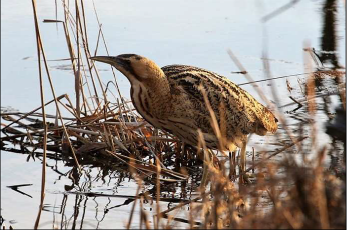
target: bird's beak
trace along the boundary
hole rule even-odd
[[[92,60],[101,62],[109,64],[117,68],[120,67],[126,67],[124,66],[128,63],[126,63],[121,59],[117,57],[113,56],[96,56],[89,58]]]

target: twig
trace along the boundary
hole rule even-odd
[[[14,121],[3,128],[5,129],[15,123],[16,123],[22,119],[26,118],[27,116],[31,115],[40,109],[54,101],[56,100],[54,99],[50,101],[43,105],[41,105],[41,106],[22,116],[15,121]],[[56,98],[57,101],[61,100],[64,96],[65,98],[65,94],[62,95]],[[12,113],[1,113],[1,115],[7,115]],[[17,112],[16,114],[18,114]],[[54,117],[53,115],[52,117]]]
[[[36,1],[32,0],[35,27],[36,35],[37,50],[38,62],[39,75],[40,83],[41,106],[43,117],[43,126],[44,130],[43,141],[43,160],[42,165],[41,196],[39,210],[37,217],[35,222],[34,229],[37,229],[39,224],[40,219],[42,210],[43,208],[43,204],[45,196],[45,183],[46,169],[47,147],[47,126],[45,113],[44,92],[42,73],[41,63],[40,59],[41,59],[42,44],[40,42],[40,33],[38,23],[36,8]],[[56,97],[55,100],[57,100]]]
[[[289,96],[290,99],[294,101],[294,102],[298,104],[298,108],[301,108],[303,105],[292,97],[293,96]]]
[[[288,9],[298,2],[300,0],[292,0],[292,1],[282,6],[276,10],[267,15],[263,17],[261,21],[264,22],[266,22],[272,18],[287,10]]]
[[[314,71],[316,72],[311,72],[303,73],[288,75],[277,77],[270,78],[259,80],[238,84],[238,86],[246,85],[254,83],[262,82],[271,80],[275,80],[285,78],[296,76],[311,74],[319,72],[325,72],[323,71]]]
[[[181,203],[174,207],[168,209],[160,213],[160,215],[164,216],[168,213],[174,210],[182,207],[191,203],[196,202],[199,200],[201,200],[201,197],[196,197],[198,198],[194,198],[193,200],[186,201]]]
[[[133,216],[136,204],[138,199],[138,195],[140,190],[142,186],[141,183],[139,183],[136,191],[135,200],[132,207],[130,214],[129,220],[126,227],[128,229],[130,229],[131,223]]]

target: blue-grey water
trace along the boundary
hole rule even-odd
[[[135,53],[151,58],[160,66],[172,64],[184,64],[198,66],[222,74],[238,84],[247,82],[244,75],[231,73],[240,71],[227,54],[227,49],[231,49],[252,77],[256,80],[264,79],[263,52],[267,52],[273,77],[304,73],[310,70],[304,63],[304,54],[303,50],[305,42],[319,50],[322,33],[322,16],[321,9],[324,1],[310,0],[301,1],[265,23],[260,22],[262,18],[290,1],[268,0],[264,1],[254,0],[247,1],[239,0],[218,0],[214,1],[200,0],[185,1],[181,0],[169,1],[149,0],[145,1],[99,0],[94,2],[110,54]],[[1,107],[10,107],[23,112],[28,112],[40,105],[39,80],[34,23],[31,1],[17,0],[2,0],[1,6]],[[67,167],[60,175],[52,169],[64,170],[62,163],[48,160],[45,207],[41,217],[40,228],[49,228],[65,226],[71,227],[76,207],[85,216],[82,224],[78,219],[76,228],[124,228],[132,205],[110,208],[124,203],[125,198],[111,198],[103,197],[91,198],[65,193],[64,185],[71,185],[71,181],[65,174],[71,168]],[[41,179],[41,161],[26,160],[28,155],[24,155],[1,151],[1,215],[4,219],[4,226],[12,225],[15,229],[26,228],[33,228],[39,207]],[[48,61],[69,58],[63,28],[52,23],[41,23],[45,19],[55,19],[55,1],[45,0],[36,2],[43,42]],[[62,67],[70,65],[69,61],[49,61],[56,96],[67,93],[74,99],[74,77],[71,69]],[[135,195],[137,184],[132,181],[122,181],[119,186],[115,186],[116,177],[107,176],[104,183],[100,178],[93,183],[86,183],[83,191],[90,191],[108,194]],[[344,23],[345,19],[344,2],[338,0],[337,25],[337,34],[339,38],[337,47],[339,62],[343,65],[345,61],[345,51]],[[86,13],[90,50],[94,53],[99,29],[94,12],[92,1],[84,1]],[[285,79],[272,81],[280,96],[283,105],[291,102]],[[122,95],[128,98],[130,85],[126,78],[117,72],[117,78]],[[105,83],[114,78],[106,65],[98,64],[98,68],[108,70],[100,72]],[[258,84],[268,97],[272,100],[269,81]],[[45,100],[51,100],[52,96],[47,79],[44,74]],[[33,184],[19,189],[29,196],[14,191],[7,187],[18,184]],[[250,85],[241,86],[260,100],[258,95]],[[58,19],[63,20],[62,2],[58,1]],[[97,54],[106,55],[105,49],[101,44]],[[55,114],[55,106],[48,106],[47,113]],[[289,82],[295,87],[298,83],[295,78],[288,78]],[[133,228],[139,225],[138,217],[133,219]],[[90,174],[98,178],[94,168]],[[326,135],[322,133],[321,139],[327,139]],[[294,91],[300,92],[298,86]]]

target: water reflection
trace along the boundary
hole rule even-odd
[[[47,168],[54,173],[54,179],[47,182],[52,184],[47,196],[44,206],[43,211],[50,214],[45,216],[42,220],[40,227],[69,228],[99,228],[114,227],[116,221],[118,226],[123,227],[123,222],[128,219],[131,209],[136,197],[135,193],[137,186],[126,165],[104,156],[100,156],[100,150],[96,148],[86,156],[80,155],[79,161],[84,169],[84,174],[80,175],[73,159],[54,145],[50,145],[47,156],[50,160],[47,164]],[[322,124],[320,131],[324,134],[324,121],[331,121],[332,125],[328,127],[328,133],[333,136],[332,147],[329,151],[330,156],[329,167],[338,177],[345,178],[345,173],[341,165],[341,161],[345,160],[345,147],[341,143],[341,138],[335,134],[341,134],[345,128],[340,127],[345,120],[344,109],[336,109],[337,114],[335,117],[335,106],[344,103],[340,96],[339,85],[344,82],[343,74],[336,72],[326,72],[315,76],[317,107],[318,105],[318,123]],[[196,189],[201,177],[201,160],[193,158],[184,163],[190,176],[189,180],[176,183],[160,182],[160,202],[167,209],[180,202],[188,201],[196,196]],[[333,70],[339,68],[336,28],[337,1],[327,0],[322,10],[323,24],[320,51],[317,51],[317,55],[323,64],[331,64]],[[294,96],[299,102],[283,107],[288,116],[293,133],[299,136],[307,134],[312,121],[308,114],[309,110],[308,105],[305,101],[306,93],[305,77],[297,77],[298,83],[291,83],[289,94]],[[36,147],[30,146],[29,141],[22,145],[12,146],[3,142],[10,133],[4,133],[5,137],[1,140],[1,149],[7,151],[24,155],[27,161],[41,162],[42,154]],[[148,211],[152,211],[157,189],[154,177],[145,177],[143,181],[143,187],[138,195],[143,199],[143,204]],[[291,141],[286,137],[277,142],[277,139],[271,141],[273,148],[268,154],[275,152],[280,147]],[[9,185],[16,191],[27,197],[36,197],[38,189],[29,194],[20,191],[18,185]],[[164,161],[167,166],[177,166],[173,157],[164,155]],[[264,139],[254,139],[260,146],[264,143]],[[142,149],[143,157],[148,157],[149,153]],[[177,217],[177,221],[185,222],[187,219]],[[39,128],[40,123],[35,122],[33,127]],[[283,135],[284,131],[279,129],[279,135]],[[253,153],[249,151],[247,156],[251,157]],[[8,212],[6,218],[10,217],[11,212]],[[20,211],[20,206],[14,209]],[[9,112],[2,109],[2,113]],[[27,227],[33,223],[26,223]],[[4,220],[1,216],[1,225]],[[70,71],[69,68],[61,69]],[[37,203],[32,207],[37,208]],[[331,130],[337,127],[337,131]],[[324,135],[322,139],[328,139]],[[29,123],[35,120],[28,120]],[[53,213],[53,220],[50,219]],[[318,66],[319,70],[323,66]]]
[[[340,67],[337,56],[337,42],[338,42],[336,30],[336,26],[337,22],[336,15],[338,11],[337,6],[337,1],[335,0],[326,0],[324,5],[322,8],[323,27],[322,31],[321,46],[321,50],[320,59],[323,64],[328,63],[332,64],[334,69],[339,68],[341,68]]]

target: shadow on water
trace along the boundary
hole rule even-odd
[[[337,42],[336,27],[337,1],[335,0],[327,0],[325,3],[324,7],[322,9],[323,26],[321,42],[321,53],[319,56],[322,63],[322,64],[329,63],[333,66],[334,69],[339,68],[340,68],[340,66],[338,62],[337,53]]]
[[[137,200],[141,200],[143,206],[149,213],[154,214],[156,199],[168,210],[178,204],[194,202],[202,205],[206,200],[200,200],[198,190],[202,174],[202,160],[197,155],[194,149],[187,147],[183,154],[181,144],[172,139],[168,142],[162,141],[152,142],[155,150],[163,155],[158,157],[168,171],[161,171],[160,183],[158,183],[156,163],[157,159],[145,143],[134,136],[134,143],[127,145],[127,150],[121,148],[117,149],[117,153],[111,154],[110,145],[94,141],[86,142],[84,133],[71,141],[75,148],[78,162],[83,170],[81,175],[70,150],[64,146],[64,136],[61,128],[54,130],[54,119],[49,126],[53,131],[49,133],[49,138],[46,167],[55,174],[55,182],[47,181],[49,183],[63,182],[57,191],[47,191],[48,194],[58,194],[60,198],[53,203],[53,199],[46,200],[42,210],[53,215],[53,221],[42,220],[41,227],[53,226],[60,229],[69,228],[103,228],[112,226],[111,221],[121,222],[129,217],[124,214],[132,212],[131,208]],[[325,164],[326,172],[345,182],[346,143],[345,110],[345,79],[344,74],[338,61],[336,43],[336,18],[337,8],[335,0],[327,0],[322,8],[323,25],[320,52],[314,49],[306,51],[318,59],[317,70],[313,76],[315,85],[316,121],[310,114],[310,102],[306,77],[297,77],[298,83],[295,87],[287,82],[288,93],[292,96],[293,103],[281,106],[288,120],[288,126],[280,128],[276,136],[271,136],[266,147],[267,155],[276,154],[270,161],[275,162],[282,161],[284,157],[276,153],[284,149],[283,153],[295,155],[303,149],[310,149],[313,141],[320,142],[319,138],[326,133],[331,136],[331,146],[325,154],[331,158]],[[2,128],[1,149],[3,151],[27,155],[27,161],[42,161],[42,135],[37,131],[42,129],[42,120],[32,115],[26,117],[20,121],[16,121],[24,114],[7,108],[1,108],[2,122],[6,128]],[[287,127],[298,138],[305,136],[309,137],[298,147],[300,151],[286,150],[287,145],[293,142],[286,134]],[[20,189],[32,184],[19,184],[6,186],[12,190],[27,197],[33,197]],[[253,166],[265,158],[261,151],[256,151],[255,158],[247,163]],[[183,215],[173,218],[187,227],[190,223],[189,217]],[[253,173],[248,180],[248,187],[256,187],[260,177],[252,178]],[[328,197],[331,193],[327,192],[327,198],[330,202],[345,200],[345,190],[341,197]],[[142,132],[148,132],[148,137],[155,136],[157,131],[149,127],[143,127]],[[339,219],[334,222],[334,217],[330,217],[332,226],[343,227],[343,220]],[[309,136],[314,123],[318,123],[317,137]],[[302,212],[313,213],[308,202],[302,204]],[[263,164],[263,168],[252,168],[253,172],[264,172],[271,174]],[[345,208],[331,204],[334,209],[345,213]],[[264,144],[264,139],[255,139],[255,146]],[[196,219],[195,226],[203,225],[204,219]],[[282,165],[276,170],[285,172],[288,168]],[[307,183],[302,178],[295,174],[297,181]],[[251,159],[255,151],[248,151],[247,156]],[[317,226],[313,216],[308,223]],[[310,158],[311,151],[307,151],[304,157]],[[263,209],[275,206],[270,202]],[[217,161],[224,162],[226,158],[220,157]],[[115,210],[122,210],[126,208],[123,213],[113,212]],[[137,194],[135,192],[139,183],[141,187]],[[106,120],[110,122],[120,122],[120,120]],[[128,117],[127,123],[135,120]],[[308,191],[298,191],[305,195]],[[192,205],[184,209],[190,211]],[[15,120],[14,125],[6,126]],[[29,131],[34,131],[32,135],[28,135]],[[156,194],[160,185],[160,194]],[[228,227],[233,225],[237,223],[229,223]],[[240,210],[238,216],[243,217]],[[106,226],[101,224],[107,220]],[[332,64],[327,68],[325,64]],[[162,215],[167,218],[166,212]],[[239,181],[234,177],[234,182]],[[3,216],[0,223],[4,222]],[[142,223],[137,223],[140,228]],[[309,227],[305,225],[298,227]]]

